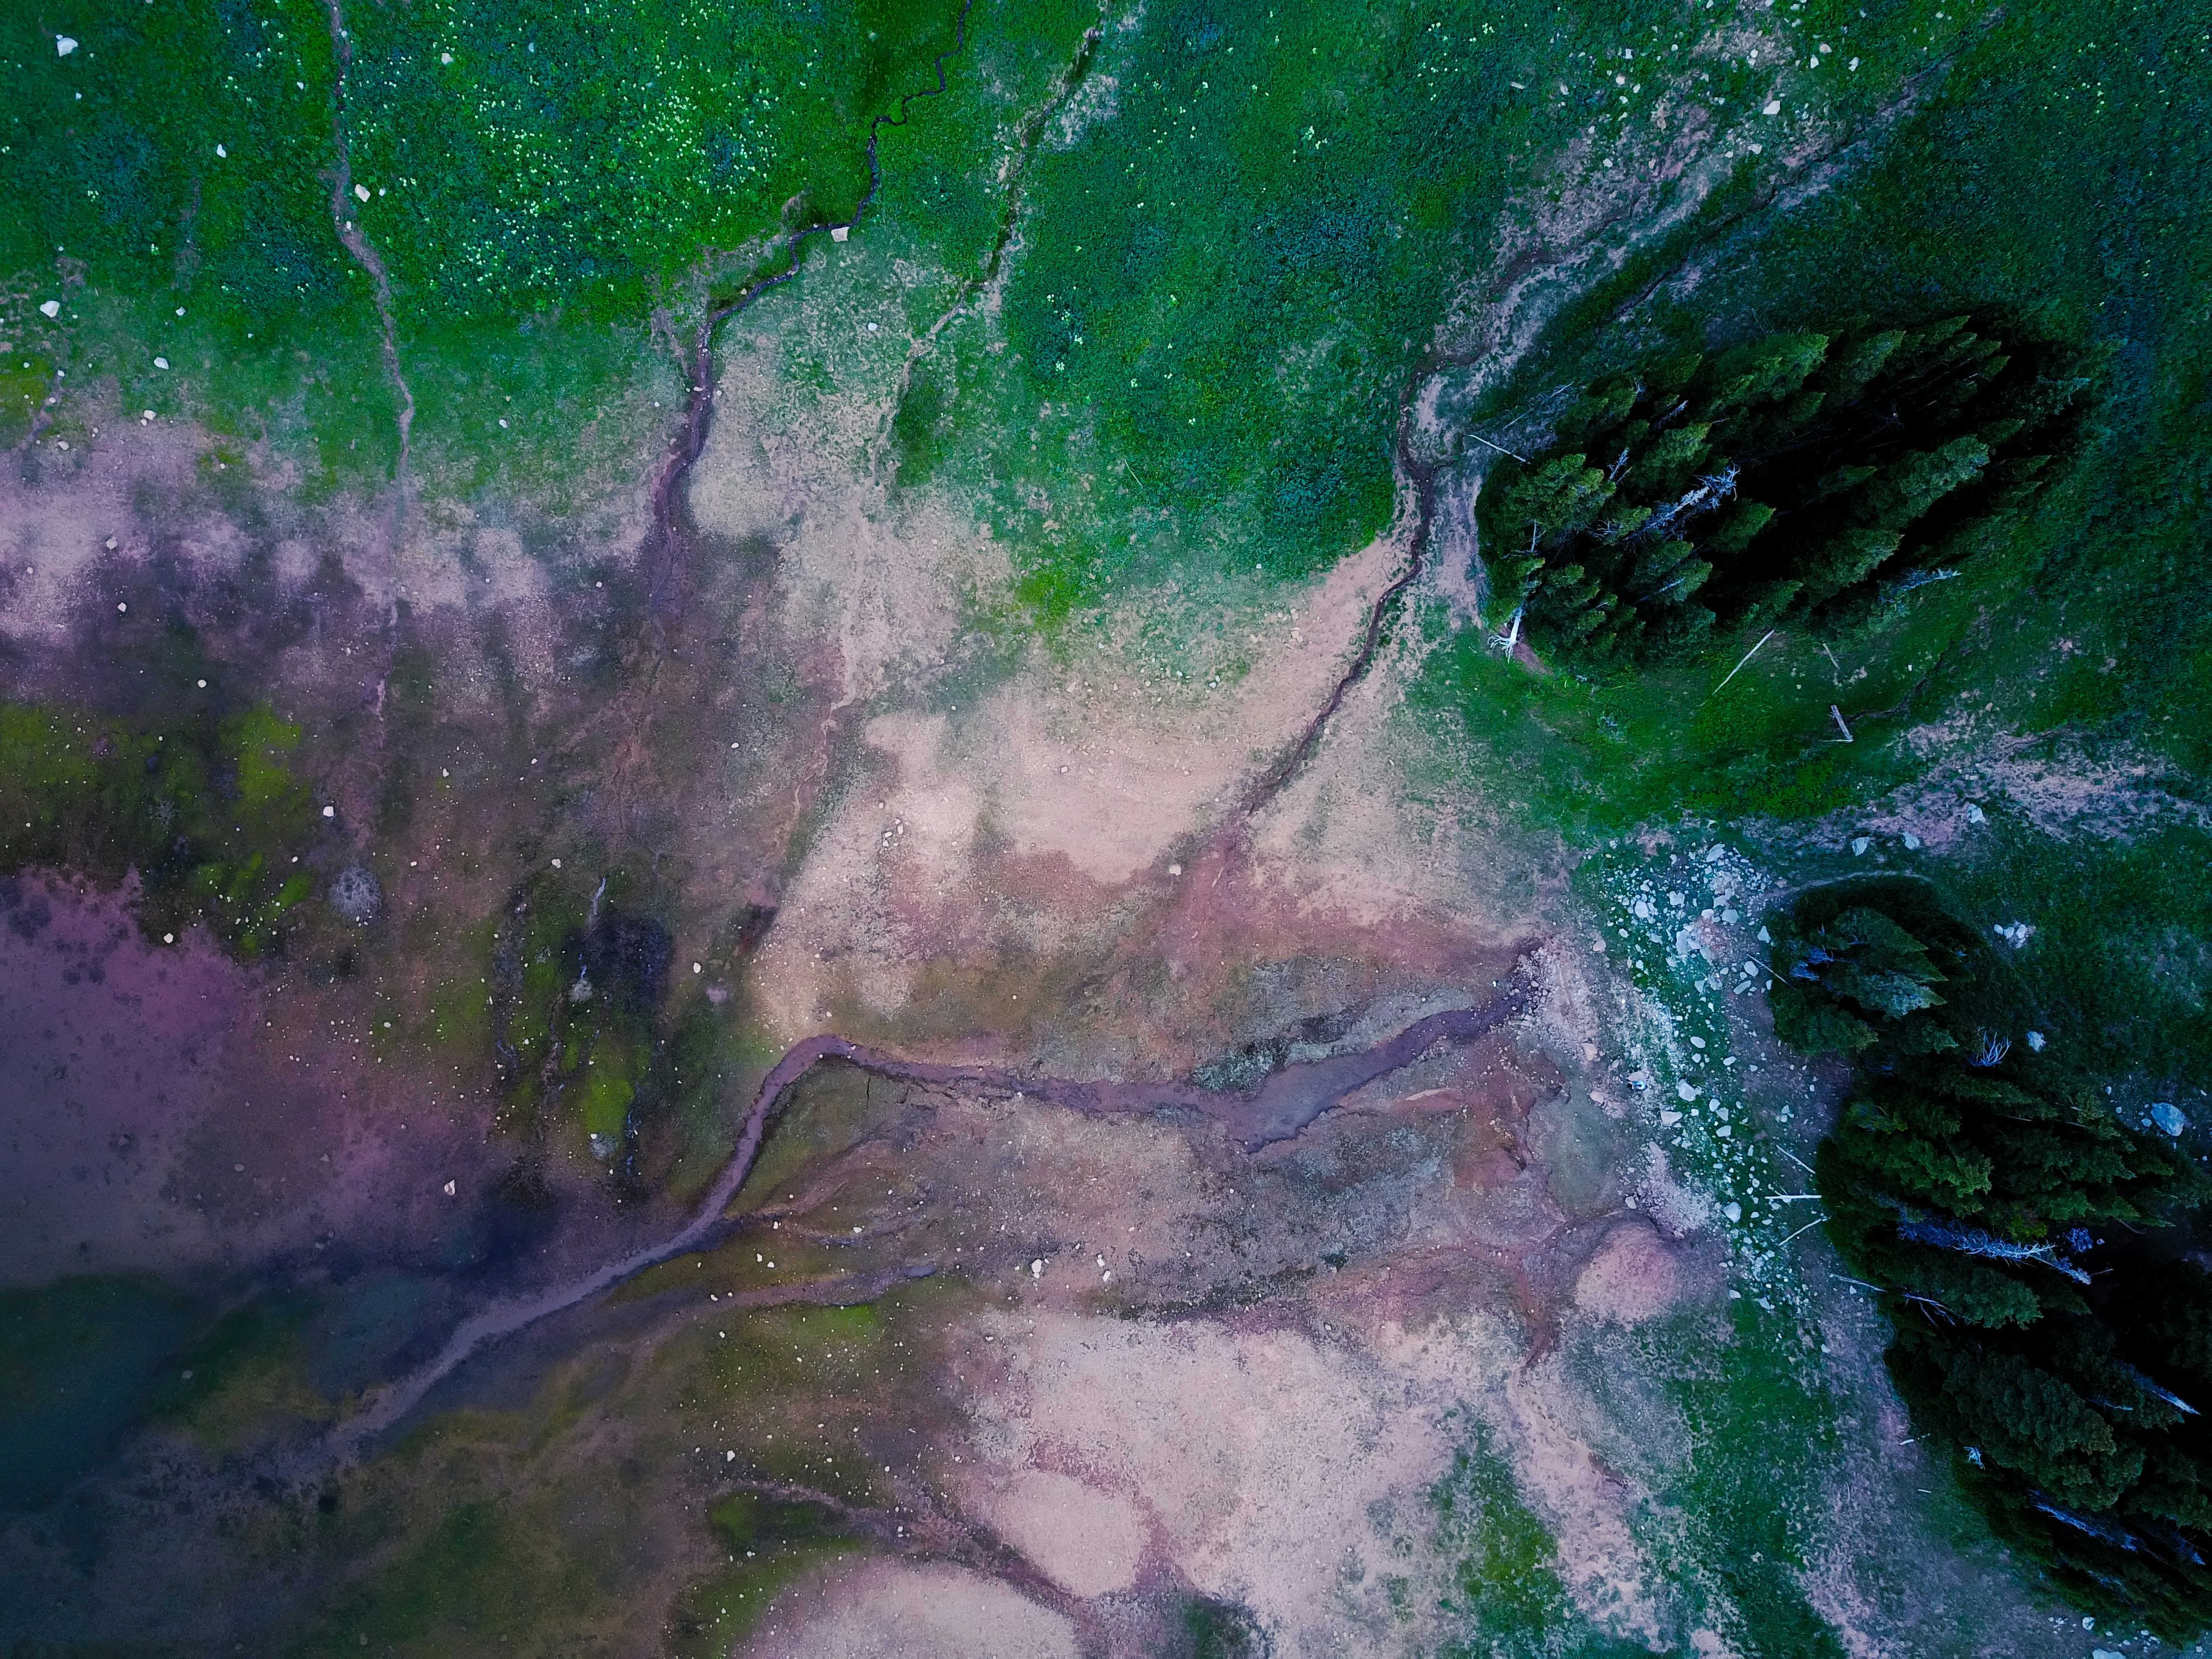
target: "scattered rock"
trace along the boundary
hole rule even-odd
[[[370,870],[357,864],[343,870],[332,882],[327,897],[333,910],[349,921],[363,925],[374,918],[380,909],[382,899],[381,885]]]
[[[2171,1136],[2178,1137],[2188,1127],[2188,1119],[2172,1102],[2159,1102],[2152,1104],[2148,1109],[2151,1119],[2160,1130]]]

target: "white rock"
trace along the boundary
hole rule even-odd
[[[1041,1279],[1046,1265],[1042,1259],[1034,1259],[1029,1267],[1033,1279]]]
[[[64,57],[70,55],[77,49],[79,43],[76,39],[64,35],[57,35],[55,39],[58,56]]]
[[[451,1197],[456,1195],[457,1187],[457,1182],[450,1180],[444,1184],[442,1190],[447,1196]]]
[[[1970,803],[1966,806],[1966,816],[1969,823],[1976,824],[1987,823],[1986,817],[1983,810],[1977,805]]]
[[[352,189],[358,200],[365,204],[371,199],[371,191],[364,185],[356,183]]]
[[[1701,1092],[1699,1089],[1686,1081],[1678,1081],[1677,1092],[1680,1098],[1685,1102],[1693,1102],[1698,1098]]]
[[[1779,113],[1782,107],[1779,100],[1770,100],[1763,106],[1762,113],[1768,116],[1772,116]]]
[[[1917,851],[1922,844],[1917,835],[1910,831],[1905,831],[1902,836],[1903,844],[1908,851]]]
[[[2153,1104],[2149,1109],[2150,1116],[2158,1127],[2170,1136],[2179,1136],[2188,1127],[2188,1121],[2184,1114],[2170,1102],[2160,1102]]]
[[[1852,839],[1850,844],[1853,856],[1860,856],[1867,853],[1871,845],[1871,838],[1865,836],[1859,836]]]
[[[50,320],[58,318],[61,307],[59,301],[50,300],[40,304],[38,310]]]
[[[2047,1039],[2045,1035],[2039,1030],[2030,1030],[2026,1034],[2026,1039],[2031,1050],[2034,1052],[2041,1052],[2046,1045]]]
[[[1674,1110],[1666,1109],[1659,1113],[1659,1121],[1662,1127],[1671,1127],[1680,1123],[1682,1120],[1682,1113]]]
[[[849,226],[836,226],[831,228],[831,236],[834,242],[842,243],[848,240],[849,234]]]
[[[167,370],[170,366],[165,356],[156,356],[153,360],[155,367],[160,369]]]
[[[1771,944],[1772,940],[1767,928],[1762,925],[1756,936],[1759,941],[1765,944]]]
[[[1741,1205],[1734,1200],[1723,1206],[1723,1213],[1730,1223],[1741,1222],[1742,1212]]]

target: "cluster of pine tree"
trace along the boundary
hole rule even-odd
[[[1769,627],[1793,618],[1833,627],[1871,609],[1881,598],[1941,577],[1937,562],[1964,549],[1963,532],[2020,508],[2068,444],[2087,380],[2080,355],[1963,315],[1911,329],[1876,330],[1856,322],[1835,332],[1776,335],[1710,358],[1689,351],[1591,387],[1559,420],[1553,445],[1523,465],[1502,461],[1480,500],[1480,518],[1494,602],[1554,646],[1585,659],[1632,661],[1692,650],[1717,627]]]
[[[1848,1054],[1857,1066],[1850,1099],[1816,1159],[1829,1233],[1850,1272],[1883,1290],[1896,1333],[1887,1361],[1917,1431],[1952,1447],[1960,1478],[2002,1538],[2078,1603],[2181,1642],[2212,1626],[2212,1277],[2183,1257],[2191,1210],[2212,1194],[2212,1185],[2178,1141],[2152,1121],[2126,1122],[2109,1099],[2025,1042],[2029,1006],[1989,945],[1945,911],[1924,884],[1878,877],[1812,890],[1771,927],[1777,1035],[1806,1053]]]

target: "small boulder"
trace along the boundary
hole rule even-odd
[[[340,916],[356,924],[366,924],[380,911],[382,898],[380,884],[372,872],[363,866],[353,865],[342,871],[331,884],[328,895],[330,905]]]

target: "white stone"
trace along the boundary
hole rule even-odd
[[[79,43],[76,39],[64,35],[56,35],[57,56],[64,57],[70,55],[77,49]]]
[[[41,303],[39,308],[41,313],[50,319],[57,319],[61,307],[59,301],[51,300]]]

